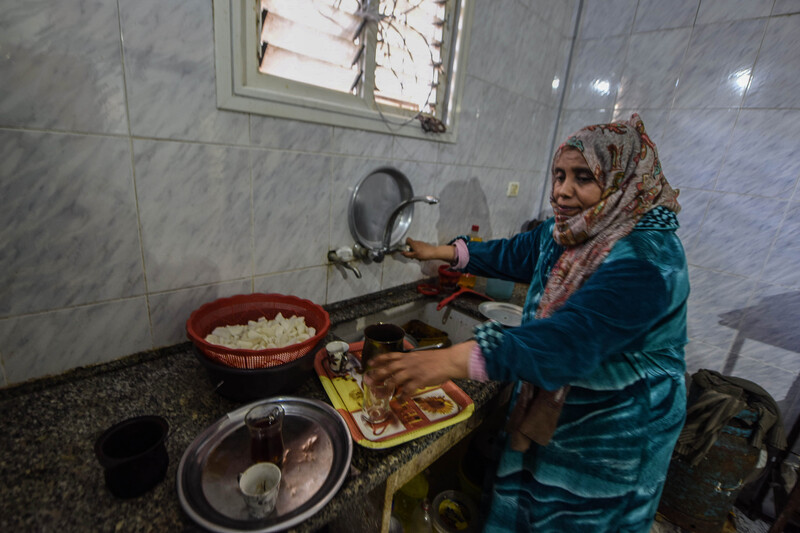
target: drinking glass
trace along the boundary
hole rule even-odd
[[[376,379],[374,370],[367,369],[364,373],[362,379],[363,394],[362,419],[371,424],[375,424],[385,422],[391,414],[390,402],[394,394],[394,386],[389,381]]]

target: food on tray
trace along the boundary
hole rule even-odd
[[[306,326],[305,317],[299,316],[284,317],[279,312],[273,320],[262,317],[256,321],[250,320],[246,325],[233,325],[216,327],[212,332],[205,337],[205,342],[234,349],[243,349],[258,350],[276,348],[281,348],[307,340],[316,334],[316,328]]]
[[[443,396],[429,396],[431,397],[414,398],[414,400],[420,407],[424,411],[431,412],[429,413],[444,414],[449,413],[454,407],[453,402],[447,399]]]

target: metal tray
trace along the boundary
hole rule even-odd
[[[353,446],[347,425],[340,415],[329,405],[321,401],[296,397],[274,397],[246,405],[229,413],[203,431],[185,451],[178,467],[177,478],[178,495],[182,507],[192,520],[208,530],[218,532],[250,532],[265,533],[283,530],[303,522],[319,511],[337,492],[347,476],[352,455]],[[249,434],[244,423],[244,416],[254,405],[280,402],[285,411],[283,434],[285,447],[288,451],[283,465],[281,486],[276,509],[268,518],[254,520],[248,514],[238,488],[237,476],[250,465]]]
[[[348,212],[348,218],[351,234],[356,241],[367,249],[377,250],[382,248],[385,229],[390,215],[399,204],[413,197],[413,189],[407,177],[397,169],[390,167],[382,167],[373,171],[362,179],[356,187],[350,200]],[[409,204],[398,217],[391,234],[390,247],[395,247],[402,241],[411,223],[413,215],[413,204]]]
[[[499,302],[483,302],[478,306],[479,311],[488,319],[495,320],[501,324],[508,327],[516,327],[521,325],[523,312],[522,308],[514,304]]]

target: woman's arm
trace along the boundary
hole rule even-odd
[[[425,242],[407,238],[405,243],[410,247],[410,251],[402,252],[405,257],[421,260],[440,260],[449,262],[453,262],[456,257],[455,245],[433,245]]]
[[[552,222],[548,221],[527,232],[516,235],[508,239],[499,239],[481,242],[468,242],[469,262],[464,270],[470,273],[482,276],[527,283],[531,281],[543,254],[553,254],[556,258],[564,251],[552,238]]]
[[[441,349],[404,353],[398,352],[382,354],[375,357],[370,361],[371,367],[376,370],[378,379],[389,379],[397,388],[397,396],[401,399],[410,397],[415,391],[424,387],[438,385],[450,379],[465,378],[469,377],[469,360],[472,350],[476,346],[476,341],[469,341]]]
[[[603,265],[551,317],[527,322],[516,328],[505,329],[494,323],[483,323],[476,328],[476,337],[486,362],[486,369],[491,379],[502,380],[522,379],[549,391],[589,375],[609,356],[622,352],[640,350],[648,333],[660,321],[682,310],[687,295],[674,294],[660,271],[654,264],[643,260],[627,259]]]

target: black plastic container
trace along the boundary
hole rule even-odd
[[[148,415],[123,420],[108,429],[95,441],[95,453],[104,470],[105,481],[110,493],[119,498],[132,498],[145,493],[165,478],[169,460],[165,445],[169,427],[167,421],[160,416]]]
[[[248,402],[276,395],[292,393],[312,375],[315,357],[321,345],[318,345],[307,354],[293,361],[276,366],[257,369],[243,369],[223,365],[212,360],[207,357],[195,347],[193,347],[196,358],[206,369],[212,385],[221,396],[237,402]]]

